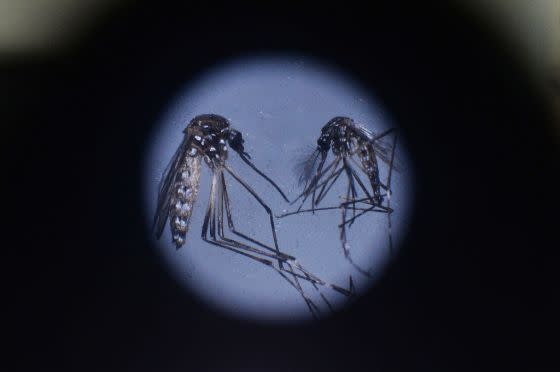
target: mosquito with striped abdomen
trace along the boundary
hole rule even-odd
[[[255,166],[244,149],[244,141],[241,133],[231,127],[228,119],[214,114],[203,114],[193,118],[184,130],[184,138],[164,172],[160,181],[157,208],[154,218],[153,225],[157,239],[161,238],[168,220],[173,242],[178,250],[184,245],[199,188],[202,160],[208,166],[212,173],[209,199],[202,226],[201,238],[208,243],[234,252],[272,268],[293,286],[303,298],[312,314],[317,317],[319,310],[317,306],[305,293],[302,286],[302,281],[310,283],[317,291],[319,286],[326,286],[348,297],[353,294],[353,283],[350,278],[350,286],[348,290],[322,280],[301,266],[295,257],[281,251],[279,247],[272,210],[247,182],[242,179],[227,163],[228,155],[228,148],[232,149],[243,161],[277,190],[288,203],[289,201],[277,184]],[[231,204],[226,181],[226,174],[241,185],[258,203],[268,213],[273,242],[273,246],[265,244],[237,230],[234,223]],[[229,232],[242,239],[234,239],[225,235],[224,214]],[[321,292],[320,295],[331,309],[331,305]]]
[[[312,153],[297,164],[296,169],[299,176],[298,182],[303,186],[303,190],[292,203],[302,200],[297,211],[281,214],[280,218],[292,215],[327,210],[341,210],[341,222],[339,226],[340,240],[345,258],[360,272],[370,278],[371,274],[353,262],[350,253],[347,236],[347,229],[360,217],[370,212],[387,213],[389,232],[389,247],[392,251],[391,220],[391,180],[393,169],[398,170],[395,159],[395,152],[397,137],[393,128],[377,134],[350,118],[338,116],[330,120],[323,126],[315,148]],[[347,180],[346,194],[342,197],[343,201],[338,206],[318,207],[343,173]],[[380,177],[379,160],[388,165],[387,180],[383,183]],[[309,198],[311,206],[307,209],[302,209]],[[334,159],[327,164],[327,159],[331,152]],[[392,143],[385,141],[389,135],[393,135]],[[368,185],[361,179],[359,171],[367,180]],[[347,218],[349,209],[352,213],[352,217]],[[364,195],[359,195],[360,190]]]

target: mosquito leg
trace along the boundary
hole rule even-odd
[[[346,226],[347,225],[343,224],[339,227],[340,231],[340,239],[345,258],[346,256],[347,258],[349,254],[347,245],[346,230]],[[347,209],[346,205],[342,206],[341,211],[342,221],[346,220]],[[346,197],[349,201],[350,197],[351,189],[350,182],[348,182],[346,194]]]
[[[204,220],[201,236],[203,240],[212,244],[221,246],[228,249],[233,250],[238,253],[251,257],[269,265],[271,264],[271,261],[266,259],[262,259],[245,252],[241,252],[241,250],[264,256],[281,261],[287,261],[294,258],[291,256],[281,253],[279,254],[266,252],[235,241],[227,241],[221,242],[216,239],[215,222],[216,217],[215,212],[216,183],[213,178],[213,181],[210,193],[210,198]],[[213,240],[207,239],[209,234]],[[222,243],[220,244],[214,244],[216,243]],[[235,249],[230,249],[234,247]]]
[[[342,208],[342,204],[337,206],[327,207],[323,207],[312,209],[304,209],[299,211],[295,211],[275,216],[278,218],[283,218],[291,215],[307,213],[316,211],[329,210],[339,210]],[[359,207],[354,208],[359,211],[363,211],[368,210],[368,212],[371,208],[372,207],[365,208]],[[345,208],[350,209],[355,209],[352,207],[348,207],[348,206]],[[350,204],[353,202],[347,202]]]
[[[320,171],[322,168],[327,157],[323,156],[317,168],[316,173],[310,180],[306,181],[303,191],[292,203],[289,203],[292,205],[298,200],[303,197],[304,197],[304,199],[301,204],[300,207],[302,206],[309,194],[309,193],[321,176],[319,175]]]
[[[303,188],[303,190],[306,190],[308,186],[309,183],[313,177],[308,177],[307,174],[306,172],[304,177],[305,181]],[[317,161],[318,158],[321,154],[321,152],[316,150],[314,153],[314,155],[312,163],[314,165]],[[301,181],[302,177],[300,175],[300,183]],[[311,169],[312,170],[314,166],[312,166]]]
[[[318,290],[315,284],[325,285],[323,281],[304,269],[301,265],[296,262],[295,258],[291,257],[289,259],[279,260],[280,271],[284,271],[293,276],[294,280],[293,284],[298,290],[304,298],[309,307],[317,309],[315,304],[308,298],[304,294],[303,289],[298,279],[304,279],[308,281]],[[228,226],[233,233],[267,249],[272,249],[272,248],[256,240],[236,231],[231,216],[231,207],[229,201],[225,179],[222,174],[222,195],[224,198],[226,209],[226,213],[228,217]],[[266,206],[254,191],[234,174],[231,169],[225,168],[229,173],[257,199],[266,210]],[[295,264],[298,270],[302,272],[305,276],[295,273],[291,264]],[[222,236],[222,238],[229,242],[244,245],[239,242],[233,241]],[[273,219],[271,216],[271,228],[275,231]],[[282,262],[285,262],[288,268],[287,270],[282,266],[280,266]],[[277,242],[275,240],[275,246],[279,254],[283,254],[279,252]],[[324,295],[319,291],[319,292],[324,299]],[[333,288],[337,286],[329,285]],[[330,304],[326,305],[330,307]]]
[[[295,276],[294,277],[294,283],[280,270],[273,265],[272,261],[249,254],[233,247],[231,245],[216,239],[216,227],[215,229],[216,216],[215,209],[216,185],[217,174],[213,175],[210,198],[204,220],[202,232],[201,236],[203,240],[213,245],[229,250],[247,257],[273,268],[276,271],[296,289],[304,299],[310,311],[315,318],[317,318],[318,309],[311,299],[306,296]],[[223,231],[223,218],[219,218],[223,215],[223,210],[218,212],[218,230],[219,232]],[[208,239],[208,230],[210,230],[210,235],[211,239]],[[223,204],[219,203],[219,207],[223,209]]]
[[[322,168],[326,158],[323,158],[318,166],[316,175],[312,179],[309,184],[300,195],[296,198],[292,204],[296,201],[303,197],[303,199],[298,209],[301,209],[309,196],[311,194],[315,191],[321,178],[322,178],[324,174],[330,170],[330,168],[334,166],[336,159],[331,162],[324,170]]]
[[[327,168],[324,172],[322,169],[327,156],[327,154],[323,154],[322,157],[321,161],[317,169],[315,181],[315,183],[312,191],[311,206],[312,209],[315,209],[315,204],[314,204],[317,187],[316,186],[322,176],[327,172],[329,168]],[[332,162],[331,165],[333,164]]]
[[[289,269],[285,271],[289,272],[293,276],[297,284],[299,285],[298,278],[304,279],[308,281],[317,289],[318,289],[315,284],[324,284],[321,280],[312,274],[311,274],[297,263],[294,257],[282,254],[285,261]],[[266,249],[273,250],[273,248],[246,235],[237,231],[235,228],[232,217],[231,207],[227,190],[227,186],[225,182],[225,178],[222,173],[221,177],[222,183],[222,195],[226,210],[229,228],[233,233]],[[303,278],[301,275],[294,272],[292,266],[293,262],[299,270],[304,274]],[[222,237],[228,241],[239,244],[241,243]],[[281,270],[284,270],[282,267]]]
[[[346,157],[343,157],[343,167],[347,175],[349,185],[349,189],[351,193],[352,196],[352,204],[353,216],[355,216],[356,212],[355,202],[353,202],[356,199],[357,193],[355,188],[353,176],[351,172],[351,168],[350,168],[346,159]],[[349,198],[348,192],[347,194],[347,198]]]
[[[221,200],[225,206],[226,213],[228,225],[229,230],[236,235],[257,245],[263,248],[278,254],[278,251],[274,248],[259,241],[250,237],[247,235],[236,230],[235,226],[233,222],[231,206],[228,193],[224,175],[222,171],[220,176],[221,180],[221,186],[222,196]],[[279,253],[280,257],[285,261],[290,260],[294,260],[295,258],[289,255],[283,253]],[[222,234],[226,240],[224,235],[222,229]]]
[[[297,267],[304,275],[294,272],[291,265],[294,263],[297,265],[296,259],[289,255],[282,253],[279,255],[275,253],[270,253],[250,246],[241,242],[225,237],[223,233],[223,218],[218,220],[218,235],[221,240],[217,240],[214,242],[222,244],[220,246],[226,245],[228,247],[234,247],[236,251],[246,251],[274,259],[284,263],[289,266],[289,270],[282,268],[277,270],[285,271],[296,277],[310,282],[312,285],[319,284],[324,285],[323,281],[308,272],[300,266]],[[247,240],[251,241],[268,249],[275,252],[273,248],[267,246],[247,236]],[[239,233],[238,235],[245,237],[246,235]]]
[[[336,181],[331,178],[336,177],[341,173],[343,169],[341,168],[338,170],[334,170],[335,173],[330,175],[324,180],[323,179],[320,183],[316,183],[314,186],[314,190],[321,188],[321,191],[319,192],[319,196],[316,197],[316,200],[319,200],[321,197],[322,199],[321,194],[329,182],[334,181],[332,182]],[[307,198],[311,194],[311,190],[309,190],[309,192],[303,202],[304,203]],[[315,205],[317,204],[315,201]],[[303,204],[299,206],[301,207]]]
[[[344,223],[346,220],[347,209],[348,209],[346,205],[342,205],[341,210],[342,223],[339,225],[340,235],[340,239],[344,255],[348,262],[358,271],[362,274],[366,276],[371,278],[371,274],[370,274],[355,263],[353,261],[351,257],[347,241],[346,228],[346,224]],[[352,185],[349,178],[347,187],[346,198],[349,199],[352,192]],[[356,216],[353,217],[355,220]]]
[[[348,223],[350,227],[351,224],[352,225],[355,220],[360,216],[366,213],[366,212],[374,210],[375,206],[381,208],[381,206],[378,206],[376,202],[374,200],[369,193],[367,189],[361,180],[359,176],[355,171],[349,164],[348,166],[351,171],[352,175],[359,185],[362,190],[367,196],[366,200],[367,200],[371,203],[372,207],[368,209],[363,211],[357,215],[354,215],[350,220],[344,221],[343,222],[344,224]],[[356,202],[356,199],[351,202]]]
[[[254,260],[265,265],[270,267],[276,271],[280,275],[292,286],[297,290],[304,299],[309,309],[313,316],[317,319],[319,310],[315,303],[309,298],[305,294],[299,282],[295,283],[288,278],[281,270],[277,268],[273,265],[272,261],[257,257],[253,255],[244,252],[218,240],[209,240],[206,236],[202,239],[210,244],[229,250]],[[297,277],[308,280],[308,279],[297,274],[293,274],[296,279]]]
[[[375,204],[377,203],[372,203],[370,199],[368,198],[360,198],[362,199],[349,200],[341,203],[340,206],[347,206],[347,208],[350,204],[359,203],[363,203],[371,206],[377,208],[379,212],[390,212],[394,211],[390,208],[386,206]],[[364,208],[358,208],[357,206],[356,210],[359,210]]]
[[[227,245],[221,244],[219,242],[209,239],[208,238],[208,231],[210,219],[213,213],[214,205],[215,188],[211,187],[210,196],[208,206],[206,211],[202,228],[201,237],[204,241],[210,244],[218,246],[235,252],[242,255],[250,258],[268,266],[272,266],[272,261],[254,256],[245,252],[233,248]]]
[[[318,313],[319,315],[320,311],[316,304],[309,298],[305,295],[301,286],[297,280],[296,278],[296,283],[293,283],[286,275],[286,274],[276,268],[274,268],[279,274],[280,275],[297,290],[303,298],[311,313],[314,318],[317,319],[319,318]]]
[[[344,202],[343,201],[340,205],[342,206],[344,205],[348,206],[349,204],[358,203],[364,203],[370,205],[371,205],[371,201],[370,199],[366,197],[367,198],[353,199],[355,200],[348,199],[348,201]]]
[[[314,303],[306,296],[298,279],[304,279],[312,284],[317,289],[316,284],[325,285],[327,284],[306,270],[294,259],[285,259],[283,254],[279,251],[276,238],[275,241],[275,249],[277,254],[274,258],[278,260],[280,268],[276,268],[271,261],[257,257],[241,251],[242,250],[249,250],[261,254],[267,254],[266,252],[258,250],[236,241],[226,238],[221,234],[223,227],[223,211],[218,212],[218,230],[221,241],[218,241],[215,237],[215,226],[213,229],[213,223],[210,223],[210,231],[212,236],[212,240],[207,240],[208,221],[216,221],[215,212],[214,201],[216,193],[216,175],[213,179],[211,191],[211,199],[204,225],[203,239],[215,245],[231,250],[260,261],[272,267],[281,274],[285,271],[295,279],[292,281],[284,275],[282,275],[290,284],[294,286],[303,297],[312,312],[319,310]],[[271,227],[275,233],[274,223],[272,213],[268,207],[253,190],[230,169],[226,165],[225,169],[233,177],[246,189],[250,192],[269,214],[271,221]],[[228,200],[227,196],[225,202],[226,210],[228,215],[228,225],[233,225],[233,221],[229,219],[231,216],[231,209],[229,206]],[[341,288],[335,285],[329,284],[330,287],[337,290],[341,293],[346,294],[344,291],[340,291]],[[305,275],[294,273],[292,264]],[[223,198],[227,193],[227,189],[220,192]],[[282,263],[286,263],[287,269],[283,267]]]
[[[223,165],[229,174],[249,192],[265,210],[269,217],[270,224],[273,236],[274,246],[276,252],[280,255],[281,253],[279,249],[273,214],[270,208],[258,195],[255,191],[234,172],[226,165]],[[282,270],[284,264],[279,259],[279,266]]]
[[[215,193],[215,186],[214,177],[213,177],[211,185],[210,194],[206,212],[205,215],[203,223],[201,237],[203,240],[207,240],[207,236],[208,228],[209,223],[213,208],[214,199]]]
[[[340,161],[340,157],[338,155],[332,164],[332,170],[325,180],[320,185],[316,183],[316,184],[313,190],[312,207],[313,209],[316,204],[317,204],[316,201],[321,198],[319,197],[321,196],[316,197],[315,195],[318,188],[321,187],[321,192],[320,190],[319,195],[321,195],[322,194],[330,179],[334,176],[337,171],[337,168]],[[322,172],[321,178],[329,171],[330,167],[329,167]]]
[[[354,178],[357,182],[362,190],[366,195],[367,199],[369,199],[373,201],[371,194],[370,194],[360,178],[356,171],[349,165],[348,165]]]
[[[360,187],[368,197],[369,199],[373,201],[374,200],[371,195],[367,190],[367,189],[363,183],[357,172],[353,169],[352,168],[352,173],[353,173],[356,180],[360,185]],[[367,174],[367,173],[363,166],[359,163],[352,156],[350,159],[358,168],[362,173]],[[383,183],[379,183],[380,186],[383,187]]]
[[[214,235],[213,239],[219,244],[224,245],[233,245],[239,248],[251,248],[244,244],[230,239],[226,238],[224,232],[224,223],[223,219],[224,213],[224,204],[226,204],[226,210],[230,209],[229,204],[229,200],[227,197],[227,191],[223,171],[218,175],[215,176],[220,178],[221,183],[221,187],[218,187],[218,215],[217,213],[218,221],[218,232],[219,238],[223,241],[217,241]],[[297,276],[293,271],[291,266],[288,262],[289,272],[293,276],[293,281],[288,278],[282,271],[273,266],[272,267],[291,285],[298,291],[306,303],[310,311],[315,318],[317,318],[319,310],[312,300],[306,296]],[[233,221],[228,218],[228,225],[233,225]],[[228,217],[230,217],[230,210],[228,213]]]
[[[319,289],[316,284],[324,285],[327,284],[305,269],[291,256],[286,256],[290,258],[285,262],[288,269],[282,268],[281,271],[284,271],[291,275],[294,279],[293,285],[297,288],[301,289],[300,294],[303,290],[299,282],[299,279],[304,279],[310,283],[319,293],[322,298],[330,309],[333,309],[330,303]],[[225,206],[229,229],[233,233],[266,249],[274,250],[272,248],[236,230],[233,222],[230,202],[224,175],[223,172],[221,176],[223,204]],[[309,307],[314,307],[313,302],[304,296]],[[304,276],[294,272],[293,264],[296,268],[304,274]],[[222,239],[227,239],[227,241],[239,244],[240,243],[226,238],[222,235]],[[334,289],[339,289],[341,288],[334,285],[328,285]],[[338,290],[340,293],[347,294],[342,290]],[[222,228],[223,226],[223,219],[222,221]]]
[[[387,206],[390,210],[391,198],[392,194],[391,185],[391,179],[392,173],[396,147],[397,141],[397,135],[395,135],[393,140],[393,144],[392,148],[388,174],[387,181]],[[391,215],[392,211],[387,214],[388,222],[389,248],[390,255],[393,255],[392,227]]]
[[[363,164],[361,164],[354,159],[354,157],[350,157],[350,159],[354,164],[354,165],[358,167],[359,170],[360,168],[360,172],[361,170],[364,174],[368,174],[367,173],[365,169],[362,165]]]
[[[255,166],[243,153],[239,153],[239,155],[243,161],[247,164],[256,172],[261,176],[264,178],[279,192],[286,202],[290,203],[289,199],[288,199],[284,193],[277,184],[273,181]]]
[[[323,183],[320,191],[314,202],[315,205],[318,205],[321,200],[323,199],[334,184],[343,170],[342,168],[337,169],[339,161],[340,161],[340,157],[338,157],[337,160],[336,164],[333,168],[332,172],[331,173]],[[329,183],[330,180],[330,185]]]
[[[364,214],[368,212],[373,211],[375,207],[371,207],[364,210],[363,210],[359,213],[351,218],[347,220],[345,220],[338,226],[340,227],[343,225],[349,224],[349,225],[351,224],[358,218]]]
[[[316,204],[315,202],[316,205],[320,203],[322,200],[328,193],[336,182],[343,170],[342,168],[340,169],[339,169],[334,177],[326,188],[326,190],[324,186],[323,188],[317,197]]]

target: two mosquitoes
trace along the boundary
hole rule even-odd
[[[194,117],[184,130],[184,138],[162,175],[153,225],[157,239],[161,238],[168,220],[173,242],[178,249],[184,245],[199,188],[202,160],[208,166],[212,173],[209,199],[202,226],[201,237],[205,242],[237,253],[271,268],[296,289],[304,300],[313,316],[317,318],[320,313],[319,307],[305,293],[302,284],[307,281],[318,292],[332,312],[332,306],[320,288],[330,288],[349,298],[356,292],[350,275],[348,289],[322,280],[304,268],[296,258],[280,250],[276,233],[274,217],[271,209],[246,181],[241,178],[228,164],[228,149],[232,150],[252,169],[275,188],[285,200],[290,202],[277,184],[254,165],[249,155],[244,149],[244,141],[241,133],[231,127],[229,121],[220,115],[206,114]],[[369,276],[369,272],[359,267],[352,261],[347,241],[347,229],[358,218],[369,212],[379,212],[387,214],[389,230],[391,225],[391,177],[395,162],[396,134],[391,144],[386,140],[394,129],[375,134],[347,117],[334,117],[323,127],[314,152],[299,165],[299,181],[304,190],[291,204],[301,201],[297,210],[277,217],[283,218],[290,215],[336,209],[341,211],[340,240],[345,258],[363,274]],[[236,229],[225,176],[230,177],[247,191],[268,214],[273,244],[266,244]],[[347,178],[346,194],[339,206],[318,207],[342,174]],[[386,182],[380,180],[379,159],[390,166]],[[233,237],[225,236],[225,224]],[[303,208],[309,199],[311,208]],[[327,161],[331,152],[334,159]],[[391,246],[391,234],[388,240]],[[366,180],[362,180],[360,173]]]

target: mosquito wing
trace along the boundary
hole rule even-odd
[[[390,141],[384,138],[374,140],[373,145],[376,156],[380,159],[386,164],[391,165],[391,158],[393,157],[392,168],[396,171],[400,171],[402,167],[396,155],[392,156],[393,150],[393,145],[394,141]]]
[[[160,180],[156,213],[155,213],[152,227],[158,239],[161,237],[167,220],[169,215],[170,203],[172,195],[172,187],[183,162],[187,154],[189,139],[187,134],[183,140],[165,169]]]
[[[359,124],[355,124],[354,127],[355,133],[362,139],[366,141],[373,141],[375,138],[375,133],[374,133],[363,125]]]
[[[321,154],[318,148],[310,148],[305,150],[303,154],[299,156],[297,160],[295,165],[294,170],[298,178],[298,183],[300,186],[308,184],[312,177],[316,175],[317,168],[320,162]]]

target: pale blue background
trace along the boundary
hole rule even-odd
[[[322,126],[334,116],[349,116],[378,132],[395,125],[373,98],[348,77],[311,59],[294,56],[266,56],[242,59],[212,68],[195,82],[185,82],[185,88],[170,105],[154,128],[151,147],[147,149],[145,189],[146,208],[150,217],[155,211],[158,183],[165,167],[181,141],[183,129],[194,116],[205,113],[215,113],[226,117],[234,128],[243,133],[246,148],[257,166],[278,183],[292,201],[300,192],[293,167],[299,156],[314,148]],[[310,319],[310,314],[303,300],[295,290],[273,270],[247,258],[203,242],[200,237],[202,222],[209,195],[210,173],[204,163],[200,191],[185,246],[177,251],[172,244],[168,227],[156,246],[179,281],[209,305],[227,314],[258,321],[286,321]],[[324,280],[347,287],[349,274],[353,276],[359,291],[363,293],[372,283],[344,260],[339,240],[340,211],[336,210],[276,219],[280,249],[296,257],[309,270]],[[362,267],[375,269],[376,276],[381,274],[388,257],[387,215],[369,213],[357,221],[348,232],[352,256]],[[239,230],[268,243],[273,243],[266,213],[231,177],[228,183],[236,224]],[[393,174],[393,239],[396,247],[407,223],[412,185],[403,143],[401,139],[396,151],[404,170]],[[238,159],[232,151],[228,162],[267,202],[275,214],[292,209],[272,187]],[[346,177],[341,177],[321,206],[338,205],[338,196],[345,193]],[[334,303],[343,304],[346,298],[331,290],[324,290],[325,295]],[[305,285],[306,291],[328,315],[328,310],[310,285]],[[382,167],[383,178],[387,170]]]

